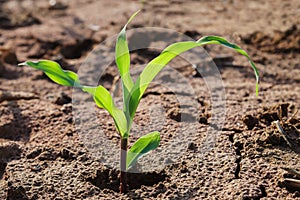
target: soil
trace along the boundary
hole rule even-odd
[[[300,0],[246,1],[225,0],[221,1],[181,1],[177,0],[159,1],[123,1],[85,0],[67,1],[28,0],[24,1],[10,0],[0,2],[0,190],[0,199],[245,199],[300,199],[300,188],[290,183],[288,178],[300,179],[285,168],[300,170],[300,114],[299,110],[300,90]],[[133,139],[149,131],[158,129],[162,135],[161,145],[154,154],[145,156],[139,166],[171,153],[167,147],[178,135],[178,131],[186,131],[185,127],[191,127],[194,131],[190,138],[182,141],[183,150],[172,159],[163,157],[161,161],[167,164],[152,171],[140,173],[132,173],[128,175],[129,192],[123,195],[118,192],[119,178],[119,169],[107,165],[96,155],[109,153],[110,149],[100,148],[103,144],[96,133],[94,138],[85,138],[79,132],[74,113],[73,89],[53,84],[42,72],[26,67],[18,67],[17,64],[29,59],[49,59],[57,61],[66,69],[77,71],[91,51],[103,41],[118,33],[130,15],[139,9],[143,9],[138,17],[127,28],[159,27],[171,29],[197,39],[204,35],[218,35],[236,43],[247,51],[259,68],[261,77],[259,97],[255,96],[255,81],[253,73],[246,59],[230,50],[219,46],[209,46],[205,48],[217,65],[221,73],[226,94],[226,113],[223,127],[214,126],[212,116],[212,101],[209,90],[201,76],[192,66],[179,58],[170,64],[186,78],[195,91],[193,98],[197,111],[189,111],[191,105],[181,105],[173,90],[161,85],[152,85],[145,93],[135,119]],[[112,121],[106,112],[97,109],[96,121],[100,121],[108,142],[116,146],[119,142],[119,137],[116,133]],[[160,53],[157,49],[133,51],[131,57],[134,68],[144,64]],[[112,92],[116,91],[117,70],[113,62],[99,81]],[[211,127],[219,131],[213,147],[205,151],[203,145]],[[98,127],[86,118],[85,128],[90,132],[97,131]],[[176,84],[178,91],[185,96],[186,89],[183,84]],[[161,105],[163,113],[150,110],[156,105]],[[86,140],[99,149],[94,152],[86,144]],[[165,72],[161,75],[171,80],[175,78]],[[90,98],[85,101],[92,103],[86,107],[96,109]],[[160,116],[164,116],[164,122],[160,121]],[[106,163],[112,162],[107,158]]]

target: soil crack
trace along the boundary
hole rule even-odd
[[[235,179],[239,179],[239,175],[241,168],[240,163],[242,159],[241,158],[241,154],[239,149],[236,149],[237,158],[235,162],[236,164],[236,169],[234,175],[235,173]]]
[[[261,197],[258,199],[262,198],[267,197],[267,193],[265,187],[266,186],[260,185]]]
[[[234,140],[234,136],[236,132],[234,133],[229,135],[229,141],[233,144],[235,148],[236,158],[235,162],[236,164],[236,168],[234,173],[235,177],[235,179],[239,179],[240,178],[239,175],[241,169],[241,165],[240,164],[242,159],[241,155],[241,151],[243,148],[243,144],[239,142],[235,142]],[[240,130],[237,131],[240,132]]]

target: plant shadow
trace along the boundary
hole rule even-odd
[[[127,176],[128,189],[131,190],[139,189],[143,186],[153,186],[162,182],[168,177],[165,172],[166,171],[160,171],[162,172],[158,172],[136,173],[128,173]],[[116,192],[119,192],[119,187],[120,183],[119,178],[119,171],[117,170],[111,169],[105,168],[107,169],[101,169],[97,170],[96,175],[97,176],[87,178],[87,181],[94,185],[95,186],[101,189],[101,190],[106,189],[112,190]]]

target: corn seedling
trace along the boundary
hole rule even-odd
[[[123,109],[120,109],[116,106],[110,93],[107,89],[100,85],[95,87],[82,85],[81,84],[77,74],[71,71],[63,70],[58,63],[49,60],[29,61],[19,64],[29,66],[41,70],[53,81],[58,84],[65,86],[70,86],[79,88],[92,95],[95,102],[98,107],[103,108],[108,111],[108,112],[113,119],[117,130],[120,136],[121,149],[120,150],[120,192],[125,193],[127,189],[127,173],[128,169],[135,165],[139,158],[150,151],[158,147],[160,140],[160,133],[156,131],[147,134],[139,138],[128,151],[127,149],[127,145],[132,123],[138,106],[141,99],[148,86],[160,71],[173,59],[177,56],[193,48],[210,44],[218,44],[223,45],[236,51],[244,56],[249,60],[250,64],[254,71],[256,76],[256,94],[258,94],[258,71],[255,65],[247,53],[237,45],[229,42],[223,38],[216,36],[206,36],[196,41],[187,41],[174,43],[164,49],[161,54],[148,63],[135,82],[133,80],[130,74],[130,57],[128,45],[126,37],[126,28],[129,22],[139,13],[137,12],[131,16],[131,17],[118,35],[115,48],[115,60],[122,81],[123,103]]]

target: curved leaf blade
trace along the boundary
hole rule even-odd
[[[128,169],[134,165],[135,165],[139,158],[141,157],[150,151],[158,147],[160,142],[160,133],[156,131],[147,134],[139,138],[133,145],[127,153],[126,168]]]
[[[233,43],[228,42],[227,40],[221,37],[215,36],[206,36],[201,38],[196,42],[203,45],[208,44],[220,44],[233,49],[242,55],[244,55],[248,60],[251,66],[254,71],[256,78],[256,95],[258,96],[259,89],[258,85],[259,81],[259,72],[257,68],[254,63],[250,57],[247,52],[237,45]]]
[[[127,26],[132,20],[139,12],[140,11],[136,11],[130,18],[122,29],[118,35],[118,36],[115,49],[115,58],[118,69],[122,80],[123,94],[123,101],[125,102],[129,101],[127,99],[134,84],[131,76],[130,75],[130,57],[128,45],[126,38],[126,30]],[[124,103],[124,112],[126,115],[128,120],[130,120],[128,109],[128,108]]]
[[[67,70],[63,70],[58,63],[53,61],[47,60],[42,60],[35,62],[31,61],[27,61],[23,63],[19,64],[20,65],[24,65],[28,66],[41,70],[54,82],[64,86],[79,86],[79,80],[77,74],[71,71]]]
[[[258,96],[258,91],[259,75],[258,70],[248,54],[242,49],[238,46],[234,44],[229,42],[223,38],[216,36],[206,36],[196,41],[178,42],[173,44],[169,46],[165,49],[163,51],[159,56],[155,58],[145,67],[143,71],[138,78],[131,91],[130,97],[128,101],[129,109],[130,115],[132,119],[134,115],[140,100],[145,91],[150,83],[161,70],[173,59],[177,56],[191,49],[196,47],[201,46],[208,44],[220,44],[232,49],[245,56],[249,60],[250,64],[254,71],[256,78],[256,93]]]
[[[127,122],[126,117],[123,111],[117,108],[115,105],[111,95],[107,89],[100,85],[96,87],[82,86],[81,85],[82,90],[92,95],[97,106],[101,108],[103,108],[109,112],[109,113],[113,118],[118,131],[120,133],[121,137],[128,137],[127,130]]]
[[[84,86],[80,85],[79,79],[77,74],[71,71],[63,70],[59,64],[53,61],[47,60],[42,60],[35,62],[31,61],[27,61],[18,65],[24,65],[32,67],[41,70],[54,82],[64,86],[72,86],[81,88],[84,91],[92,95],[97,106],[106,109],[113,118],[115,122],[117,128],[119,132],[122,137],[126,137],[127,125],[127,121],[124,112],[116,107],[110,94],[108,90],[101,85],[97,87]]]

